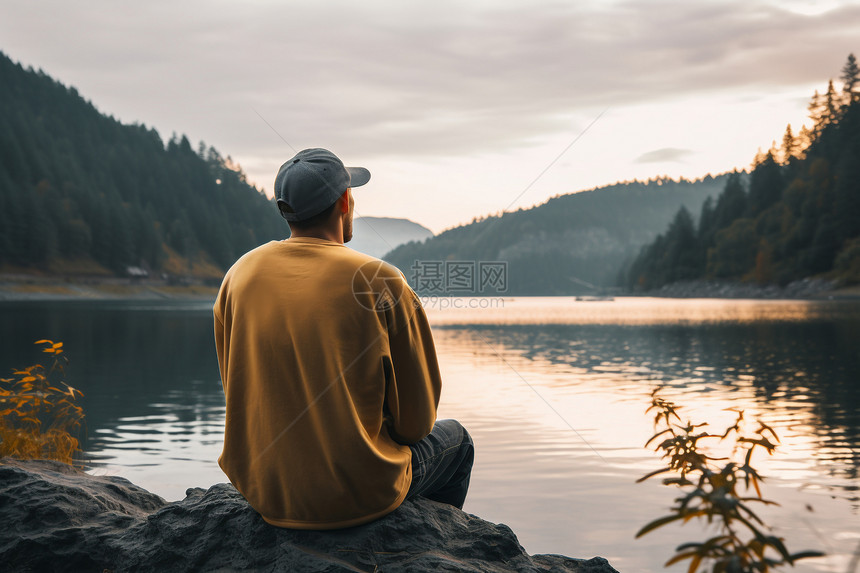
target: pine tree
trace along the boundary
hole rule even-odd
[[[847,239],[860,236],[860,141],[855,139],[843,149],[836,172],[834,191],[834,220],[836,243],[840,245]]]
[[[754,222],[748,218],[738,218],[729,226],[719,231],[715,237],[715,246],[709,250],[707,261],[707,275],[718,278],[740,278],[754,269],[758,250],[758,238],[755,233]]]
[[[747,195],[740,177],[739,173],[733,173],[729,178],[723,191],[718,198],[714,212],[714,231],[722,229],[728,226],[736,219],[742,216],[747,207]]]
[[[842,69],[840,78],[843,83],[843,91],[846,100],[846,104],[852,103],[860,99],[860,67],[858,67],[857,61],[853,53],[849,54],[846,62]]]
[[[767,155],[775,160],[780,156],[780,150],[777,144],[776,140],[772,140],[772,144],[768,150]]]
[[[828,88],[824,98],[824,111],[823,122],[825,126],[839,121],[840,111],[840,99],[835,89],[832,78],[828,84]]]
[[[698,231],[698,242],[706,249],[711,246],[711,242],[715,231],[715,205],[713,197],[709,196],[705,201],[702,206],[699,218]]]
[[[805,125],[802,126],[799,134],[797,138],[797,154],[798,158],[804,158],[806,154],[806,150],[808,149],[812,142],[812,132]]]
[[[699,276],[702,270],[699,264],[701,260],[694,222],[692,216],[687,208],[682,206],[676,214],[666,233],[666,247],[660,265],[665,282],[672,282],[691,279]]]
[[[812,122],[812,127],[809,131],[811,136],[810,140],[810,144],[816,140],[822,131],[824,124],[824,111],[825,107],[823,103],[822,97],[816,89],[808,105],[809,117]]]
[[[788,124],[782,142],[781,155],[783,164],[788,164],[792,160],[797,158],[798,143],[792,132],[791,125]]]
[[[753,218],[778,201],[782,194],[784,183],[780,167],[769,152],[764,161],[758,165],[751,175],[748,196],[747,215]]]

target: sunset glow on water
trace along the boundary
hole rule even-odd
[[[681,415],[718,433],[733,422],[737,409],[774,427],[782,441],[773,456],[760,455],[753,461],[765,479],[763,495],[782,504],[759,512],[792,551],[815,549],[829,553],[826,558],[801,562],[796,571],[843,571],[860,540],[860,429],[857,340],[860,336],[860,304],[847,302],[620,299],[610,302],[578,302],[571,298],[504,298],[504,307],[471,308],[468,298],[447,309],[428,307],[444,382],[439,416],[458,418],[471,431],[478,449],[466,511],[511,526],[529,553],[560,553],[578,557],[605,556],[620,571],[660,571],[677,544],[707,537],[697,524],[664,528],[635,541],[632,536],[646,523],[666,513],[677,493],[655,479],[637,485],[634,480],[661,466],[657,454],[643,447],[653,432],[651,417],[644,415],[653,389],[661,386],[663,396],[681,405]],[[223,443],[224,403],[211,334],[211,304],[135,303],[107,303],[0,305],[5,345],[0,359],[10,366],[32,351],[32,341],[43,337],[66,341],[70,383],[83,390],[89,432],[85,446],[92,473],[122,476],[170,500],[183,499],[186,489],[227,481],[215,462]]]

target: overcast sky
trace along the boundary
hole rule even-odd
[[[618,181],[661,175],[695,177],[748,166],[757,149],[781,138],[787,122],[800,129],[811,94],[837,76],[849,52],[860,54],[860,1],[741,0],[717,1],[510,0],[409,2],[336,2],[148,0],[144,2],[0,0],[0,49],[17,62],[37,68],[76,88],[101,111],[128,123],[139,122],[156,128],[166,140],[174,131],[213,146],[242,165],[250,180],[270,193],[278,166],[303,147],[328,147],[348,164],[366,166],[374,177],[355,193],[357,215],[406,217],[437,231],[487,214],[539,204],[549,197]]]

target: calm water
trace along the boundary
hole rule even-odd
[[[577,302],[569,298],[519,298],[488,302],[471,299],[427,300],[445,384],[439,416],[459,418],[471,431],[479,449],[466,511],[512,526],[528,552],[607,557],[620,571],[660,571],[676,544],[705,538],[697,524],[665,528],[636,541],[632,536],[644,524],[666,512],[677,492],[656,482],[635,485],[635,479],[660,465],[656,454],[641,447],[653,431],[645,412],[651,390],[660,385],[693,421],[707,421],[719,431],[734,419],[729,407],[740,408],[774,426],[783,441],[775,455],[757,460],[767,480],[762,493],[782,506],[761,511],[791,550],[818,549],[830,553],[827,558],[802,563],[796,571],[845,571],[860,541],[860,344],[860,303],[643,299],[619,299],[613,302]],[[44,337],[64,341],[70,361],[68,382],[83,390],[88,429],[85,446],[92,473],[121,475],[169,500],[182,499],[185,489],[226,481],[216,462],[222,443],[224,404],[212,338],[211,305],[206,303],[0,303],[0,369],[25,366],[43,358],[31,342]]]

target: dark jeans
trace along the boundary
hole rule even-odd
[[[474,446],[470,436],[460,423],[454,420],[441,420],[436,422],[430,434],[416,444],[409,446],[412,452],[412,483],[407,495],[407,499],[420,495],[429,499],[449,504],[462,509],[469,486],[471,471],[474,459]]]

